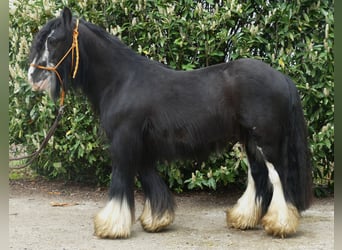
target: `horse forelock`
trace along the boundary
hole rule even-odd
[[[56,18],[52,20],[51,20],[43,26],[40,30],[36,35],[32,43],[32,44],[29,57],[29,61],[32,62],[34,58],[39,57],[43,52],[45,48],[45,43],[49,35],[55,29],[61,25],[61,20],[60,18]]]

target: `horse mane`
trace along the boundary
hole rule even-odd
[[[135,51],[124,43],[116,36],[106,31],[105,29],[90,22],[88,22],[81,18],[80,22],[87,28],[97,36],[101,39],[105,41],[108,41],[111,47],[113,47],[116,51],[120,51],[134,57],[134,60],[141,62],[141,61],[145,61],[145,63],[153,64],[156,65],[171,69],[169,66],[163,63],[153,60],[152,60],[146,56],[140,54]]]
[[[81,19],[81,23],[84,25],[91,31],[100,38],[101,38],[108,41],[113,45],[117,47],[125,48],[129,49],[129,47],[124,44],[124,43],[120,41],[120,39],[113,35],[112,35],[109,33],[103,28],[94,24]]]

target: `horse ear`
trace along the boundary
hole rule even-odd
[[[64,26],[67,27],[71,27],[72,18],[72,14],[70,9],[66,7],[65,6],[61,14]]]

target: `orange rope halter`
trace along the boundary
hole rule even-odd
[[[79,21],[77,18],[76,23],[76,25],[73,31],[73,41],[71,46],[69,49],[56,65],[53,67],[48,67],[40,65],[33,64],[29,64],[32,66],[41,69],[52,71],[56,74],[59,80],[62,87],[62,89],[60,99],[60,106],[62,106],[64,102],[65,92],[63,82],[61,77],[58,71],[57,70],[58,67],[69,54],[71,51],[72,55],[72,62],[71,69],[74,68],[73,75],[72,74],[73,79],[75,78],[78,70],[79,62],[79,58],[78,37],[78,29]],[[76,57],[75,68],[74,65],[74,49],[76,52]]]

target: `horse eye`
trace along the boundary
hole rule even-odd
[[[57,39],[54,37],[49,37],[48,40],[48,44],[54,46],[52,45],[56,45]]]

